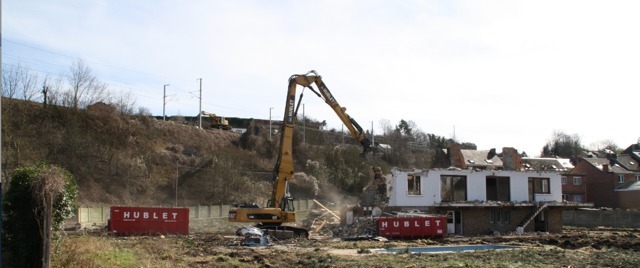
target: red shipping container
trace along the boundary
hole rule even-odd
[[[447,217],[444,216],[440,217],[430,217],[431,225],[432,226],[431,231],[432,231],[431,236],[434,237],[442,237],[446,235],[446,218]]]
[[[427,217],[415,217],[407,218],[409,217],[397,218],[379,218],[377,222],[379,235],[388,238],[415,238],[438,237],[443,237],[446,233],[446,222],[445,217],[435,216],[431,216]]]
[[[173,208],[151,207],[128,207],[116,206],[111,208],[108,228],[111,233],[118,235],[147,235],[170,234],[189,234],[189,208]]]

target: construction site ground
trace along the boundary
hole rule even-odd
[[[325,234],[312,234],[311,238],[281,241],[273,240],[270,246],[251,247],[239,245],[242,238],[235,235],[234,225],[194,227],[190,235],[172,236],[111,236],[103,230],[71,232],[64,237],[58,247],[59,251],[54,258],[54,264],[65,267],[344,267],[636,267],[640,261],[640,229],[589,228],[565,227],[562,233],[555,234],[543,233],[526,233],[522,235],[450,236],[444,238],[378,241],[374,239],[345,241],[343,238]],[[410,253],[407,249],[397,253],[378,253],[377,249],[421,247],[451,245],[477,245],[481,244],[516,245],[522,248],[511,250],[486,250],[471,252],[431,253]]]

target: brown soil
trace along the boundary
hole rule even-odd
[[[558,234],[542,233],[532,233],[521,235],[479,236],[466,237],[462,236],[450,236],[442,238],[409,240],[394,240],[382,241],[366,240],[345,242],[337,238],[326,237],[306,240],[284,241],[274,241],[275,248],[284,246],[288,247],[303,248],[328,247],[336,246],[343,249],[359,249],[363,247],[372,248],[387,248],[389,244],[394,244],[398,247],[422,247],[426,246],[459,245],[494,244],[527,246],[552,246],[564,249],[579,249],[588,247],[596,249],[611,248],[616,248],[640,252],[640,229],[604,229],[570,228]],[[192,239],[204,241],[208,245],[212,247],[219,247],[238,246],[240,238],[230,235],[203,233],[192,234]]]
[[[560,234],[536,233],[521,235],[463,237],[455,236],[435,239],[372,241],[341,241],[337,238],[328,237],[305,240],[274,241],[272,246],[256,247],[240,246],[240,238],[228,233],[197,233],[187,236],[159,238],[172,246],[173,254],[180,257],[175,259],[177,267],[348,267],[356,266],[371,267],[402,267],[419,264],[415,267],[449,267],[459,265],[497,267],[506,265],[532,267],[566,267],[599,266],[626,267],[631,263],[637,262],[640,255],[640,230],[591,229],[571,228]],[[523,246],[523,251],[509,253],[508,251],[481,251],[470,253],[424,254],[376,254],[374,249],[419,247],[450,245],[470,245],[472,244],[494,244]],[[131,240],[138,244],[145,240],[158,241],[159,237],[140,237],[136,238],[120,238],[126,241]]]

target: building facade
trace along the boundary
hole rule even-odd
[[[580,158],[574,169],[569,174],[575,176],[584,177],[584,181],[586,189],[585,202],[589,202],[593,203],[595,207],[618,208],[627,209],[636,208],[640,208],[640,172],[628,169],[623,165],[621,165],[618,158],[588,158]],[[634,160],[629,160],[632,164]]]
[[[389,179],[389,210],[404,211],[418,210],[447,216],[447,232],[453,234],[471,235],[516,232],[520,227],[523,232],[539,231],[550,232],[560,232],[562,227],[562,210],[568,207],[576,208],[586,206],[581,204],[563,202],[561,176],[558,172],[540,171],[518,171],[458,169],[457,168],[424,170],[406,170],[393,168]]]

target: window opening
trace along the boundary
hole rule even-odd
[[[486,186],[487,200],[492,201],[510,201],[510,177],[486,177]]]
[[[442,175],[441,178],[441,196],[442,202],[459,201],[467,201],[467,193],[466,176],[458,176]]]
[[[413,174],[409,174],[407,177],[407,191],[408,195],[421,195],[421,177]]]
[[[490,214],[490,223],[502,225],[511,223],[510,222],[510,211],[508,210],[492,210]]]
[[[576,185],[580,185],[582,184],[582,180],[581,177],[574,177],[573,180],[573,184]]]
[[[550,193],[549,184],[549,178],[529,178],[529,180],[533,182],[533,189],[535,194],[548,194]]]

